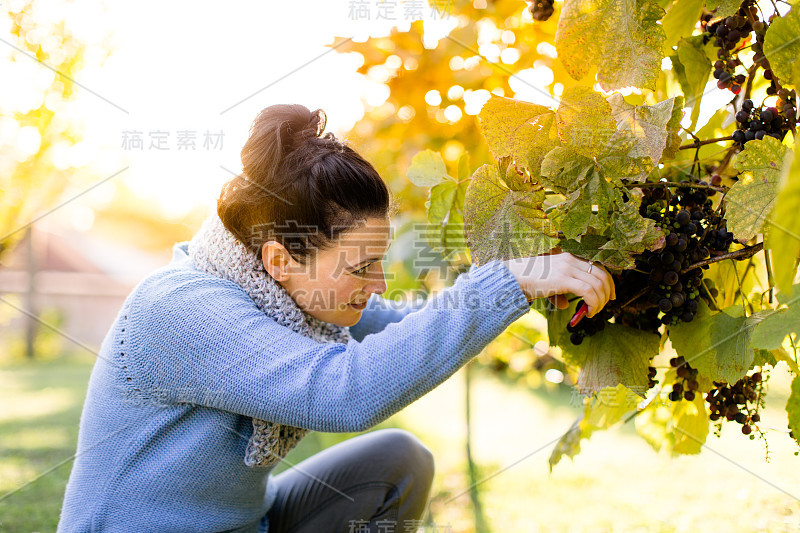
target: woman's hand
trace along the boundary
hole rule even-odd
[[[590,262],[559,250],[555,253],[531,257],[512,259],[503,261],[517,280],[523,291],[529,299],[549,297],[554,304],[563,309],[569,306],[565,294],[572,293],[582,298],[588,307],[587,317],[592,317],[604,307],[608,301],[616,298],[614,283],[609,273],[599,264]]]

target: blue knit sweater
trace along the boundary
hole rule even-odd
[[[530,310],[527,299],[511,272],[499,261],[489,262],[459,276],[453,285],[424,301],[399,308],[377,294],[371,296],[359,322],[350,328],[351,342],[322,344],[276,323],[261,312],[241,286],[195,269],[188,258],[186,241],[175,244],[171,262],[146,276],[127,297],[104,340],[92,372],[80,422],[77,454],[66,490],[58,532],[209,532],[214,531],[265,532],[269,528],[265,515],[275,497],[269,478],[273,467],[247,467],[244,462],[245,449],[252,430],[251,417],[326,432],[362,432],[393,415],[449,378],[510,324]]]

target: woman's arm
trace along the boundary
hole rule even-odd
[[[398,322],[387,323],[382,331],[347,343],[320,344],[273,321],[259,310],[244,290],[233,282],[191,270],[165,269],[144,280],[136,290],[130,309],[131,344],[122,362],[131,378],[127,385],[168,403],[181,402],[194,403],[280,423],[327,432],[360,432],[379,423],[442,383],[476,355],[506,327],[529,310],[528,299],[508,267],[500,261],[492,261],[459,276],[454,284],[428,299],[422,307]]]
[[[358,323],[349,328],[350,333],[353,338],[360,341],[367,335],[382,331],[388,324],[398,322],[411,312],[420,308],[425,303],[425,299],[420,299],[401,302],[386,299],[378,294],[372,293],[367,302],[367,306],[362,312],[362,316]]]

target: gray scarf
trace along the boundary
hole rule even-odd
[[[279,324],[321,343],[341,342],[346,344],[351,338],[348,328],[321,321],[309,315],[299,308],[286,290],[266,272],[261,261],[223,225],[215,208],[189,243],[188,250],[190,259],[197,269],[234,282],[243,288],[261,311]],[[272,466],[279,461],[306,436],[310,430],[253,418],[253,432],[246,449],[244,461],[247,466]]]

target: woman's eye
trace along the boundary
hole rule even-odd
[[[360,275],[365,274],[367,270],[371,264],[367,264],[369,265],[365,265],[365,266],[353,271],[354,274]]]

